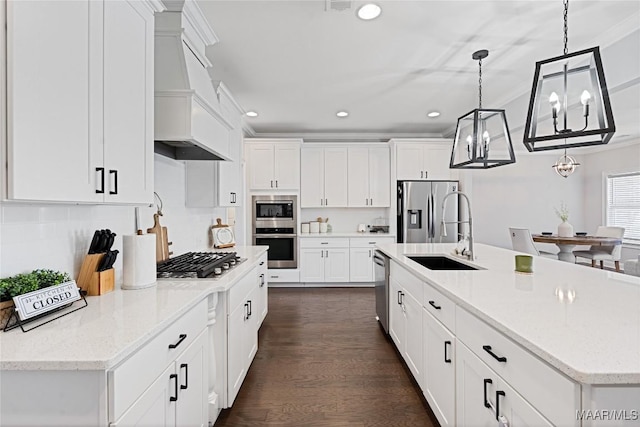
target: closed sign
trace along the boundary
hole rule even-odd
[[[25,320],[52,310],[80,299],[79,289],[75,281],[70,281],[59,285],[37,290],[32,292],[20,295],[13,298],[16,310],[21,320]]]

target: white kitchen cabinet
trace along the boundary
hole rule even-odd
[[[429,405],[436,416],[441,426],[455,426],[455,353],[456,343],[455,336],[428,312],[423,308],[423,347],[424,375],[422,388]]]
[[[349,272],[350,282],[374,282],[374,270],[373,255],[377,244],[393,243],[395,238],[389,237],[376,237],[372,236],[354,238],[350,238],[350,265]]]
[[[267,263],[267,257],[265,254],[260,261],[258,267],[258,295],[257,312],[259,313],[257,318],[258,322],[258,330],[263,322],[268,312],[268,287],[269,277]]]
[[[433,142],[415,143],[409,143],[404,142],[396,144],[396,180],[448,180],[453,178],[449,168],[451,151],[451,146],[446,144]]]
[[[248,168],[249,180],[249,189],[254,190],[298,190],[300,187],[300,141],[292,142],[284,142],[285,140],[251,139],[245,139],[246,144],[247,156],[249,160]]]
[[[402,353],[406,339],[406,332],[404,314],[402,303],[402,287],[394,278],[390,278],[389,297],[389,333],[397,348]]]
[[[309,283],[320,282],[349,282],[349,240],[340,238],[305,238],[300,240],[300,281]]]
[[[31,200],[100,203],[151,203],[153,199],[153,50],[154,25],[153,10],[142,2],[77,1],[60,3],[36,2],[7,2],[7,76],[9,89],[7,98],[8,130],[8,199]]]
[[[348,205],[351,207],[390,207],[390,167],[389,146],[383,146],[370,147],[348,146]]]
[[[348,203],[347,186],[348,174],[347,170],[348,150],[344,147],[303,147],[301,151],[301,208],[316,207],[347,207]]]

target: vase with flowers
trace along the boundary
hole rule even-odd
[[[567,206],[562,201],[559,209],[555,208],[556,215],[562,220],[562,223],[558,225],[558,231],[557,233],[559,237],[573,237],[574,234],[573,227],[568,221],[569,213]]]

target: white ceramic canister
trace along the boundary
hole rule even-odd
[[[304,234],[308,234],[310,231],[310,224],[308,223],[301,223],[301,233]]]
[[[319,233],[319,227],[320,223],[317,221],[311,221],[309,224],[310,229],[310,233]]]
[[[328,229],[328,223],[326,222],[321,222],[323,223],[319,223],[319,229],[320,233],[327,233]]]

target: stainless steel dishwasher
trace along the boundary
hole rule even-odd
[[[375,276],[376,317],[382,326],[386,334],[388,334],[389,310],[389,281],[390,259],[380,251],[376,249],[373,259],[375,266],[374,268]]]

